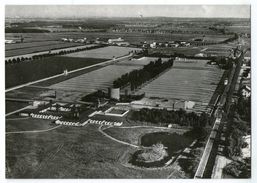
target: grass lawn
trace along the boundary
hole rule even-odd
[[[61,74],[66,69],[69,71],[80,68],[88,66],[102,62],[108,60],[106,59],[84,58],[75,58],[65,57],[55,56],[57,57],[52,57],[46,58],[39,60],[30,61],[26,62],[22,62],[17,64],[9,64],[5,66],[5,71],[6,71],[5,75],[6,79],[6,88],[12,87],[15,86],[29,82],[34,81],[48,77],[58,74]]]
[[[98,130],[98,125],[90,125],[80,128],[62,126],[51,131],[39,133],[9,134],[6,135],[6,174],[7,178],[166,178],[170,173],[171,169],[139,169],[131,167],[127,167],[123,164],[136,149],[130,147],[113,141],[103,136]],[[54,127],[50,120],[30,119],[8,120],[6,123],[6,131],[12,131],[40,130]],[[127,141],[136,142],[141,135],[152,132],[163,131],[159,129],[150,128],[126,129],[112,128],[104,131],[109,133],[113,136],[127,138]]]
[[[8,101],[6,101],[5,105],[6,109],[6,113],[11,113],[9,112],[15,111],[19,109],[23,108],[29,105],[29,103],[25,102]]]
[[[124,110],[112,108],[108,113],[117,114],[122,114],[126,112],[126,110]]]
[[[31,118],[24,118],[23,120],[21,117],[17,116],[17,118],[21,118],[21,119],[18,120],[10,119],[6,121],[6,130],[7,132],[22,131],[39,130],[43,130],[55,127],[57,125],[52,124],[50,120],[37,119]]]
[[[172,133],[175,132],[179,134],[182,134],[188,130],[180,129],[162,129],[152,128],[150,125],[149,127],[131,128],[109,128],[104,130],[105,132],[113,137],[123,141],[131,143],[136,145],[140,145],[140,137],[145,134],[149,133],[160,132],[168,132]],[[121,134],[123,135],[120,135]]]
[[[11,134],[6,135],[6,174],[7,178],[166,178],[171,171],[167,169],[161,170],[155,169],[157,170],[136,169],[123,166],[120,161],[121,158],[128,155],[127,153],[135,151],[130,147],[115,142],[105,137],[97,131],[98,125],[89,125],[86,127],[80,128],[63,126],[51,131],[41,133]],[[22,127],[17,125],[18,121],[14,121],[8,124],[8,129],[13,128],[17,130],[38,122],[35,120],[31,120],[23,122]],[[48,125],[50,121],[41,122],[34,127],[39,128],[41,123],[42,126]]]

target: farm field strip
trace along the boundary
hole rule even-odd
[[[103,68],[82,75],[50,86],[50,88],[55,89],[64,89],[68,90],[71,88],[76,88],[76,90],[86,92],[92,92],[101,89],[106,89],[107,91],[107,88],[112,86],[112,82],[117,78],[123,74],[132,71],[132,70],[140,68],[139,66],[129,67],[117,65],[110,65]]]
[[[63,44],[66,42],[58,41],[52,40],[54,41],[48,41],[32,42],[17,43],[13,44],[6,44],[5,46],[5,50],[23,49],[26,48],[34,47],[45,46],[55,44]]]
[[[84,48],[88,48],[96,46],[96,44],[89,44],[91,45],[75,46],[67,47],[63,48],[59,48],[57,49],[51,50],[51,53],[59,53],[57,52],[62,51],[66,50],[66,51],[78,49]],[[6,60],[20,57],[31,57],[35,55],[45,54],[49,53],[49,50],[45,51],[42,51],[30,53],[22,54],[23,55],[18,55],[14,56],[6,57]]]
[[[77,43],[61,43],[59,44],[55,44],[39,46],[27,48],[16,49],[12,50],[6,50],[5,52],[5,56],[8,57],[20,55],[22,55],[38,52],[47,51],[48,54],[49,50],[54,49],[68,48],[71,47],[81,46],[83,44]]]
[[[55,32],[51,33],[42,34],[34,33],[22,33],[23,37],[24,37],[26,42],[28,42],[32,40],[57,40],[62,38],[63,37],[67,37],[75,39],[78,38],[83,38],[85,37],[89,39],[104,38],[116,38],[121,37],[133,44],[133,43],[137,43],[145,41],[149,42],[152,41],[162,41],[164,40],[169,41],[180,40],[187,41],[199,37],[199,34],[189,33],[183,33],[161,34],[152,34],[133,32],[135,33],[129,33],[129,34],[125,32],[121,33],[115,32],[86,32],[88,33],[80,32],[60,32],[56,33]],[[214,39],[216,42],[217,38],[219,41],[224,40],[232,36],[222,35],[217,35],[215,32],[215,35],[206,35],[205,38],[207,40]],[[19,38],[21,34],[19,33],[6,33],[5,36],[8,39],[17,39]],[[170,29],[170,27],[167,28]]]
[[[74,53],[67,54],[66,56],[71,57],[79,57],[86,58],[84,57],[96,58],[100,58],[111,59],[114,57],[118,57],[129,54],[130,51],[138,50],[142,50],[138,48],[123,47],[113,46],[107,46],[109,47],[105,47],[96,49],[82,51]]]

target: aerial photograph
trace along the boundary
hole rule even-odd
[[[5,170],[5,179],[243,179],[252,178],[251,127],[251,22],[250,5],[166,5],[137,5],[84,5],[5,5],[4,25],[5,51]]]

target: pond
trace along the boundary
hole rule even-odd
[[[160,167],[164,166],[166,162],[170,160],[173,157],[179,154],[181,150],[182,150],[187,147],[193,142],[194,138],[190,135],[186,134],[180,135],[176,133],[162,132],[155,132],[157,133],[153,133],[145,134],[145,135],[141,137],[141,145],[146,147],[150,147],[155,144],[160,143],[167,147],[166,152],[167,150],[168,156],[164,157],[162,160],[154,162],[147,162],[139,161],[138,159],[138,155],[142,154],[144,150],[139,150],[134,153],[131,158],[129,162],[130,163],[137,166],[144,167]]]

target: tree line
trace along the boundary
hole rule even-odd
[[[196,112],[191,112],[187,113],[185,110],[181,109],[176,111],[174,110],[169,111],[166,109],[152,109],[144,108],[137,111],[133,111],[131,115],[130,114],[130,119],[135,121],[150,122],[156,124],[176,124],[181,126],[198,127],[204,127],[211,122],[210,116],[206,113],[204,112],[200,114],[194,113]]]
[[[233,66],[233,62],[235,61],[231,58],[223,57],[224,56],[220,56],[216,57],[209,61],[207,64],[211,64],[213,62],[217,63],[215,64],[219,66],[219,68],[226,70],[228,70],[232,68]]]
[[[247,144],[243,139],[244,136],[251,134],[251,97],[245,98],[241,95],[240,94],[238,101],[234,104],[231,106],[229,115],[228,116],[228,128],[225,134],[226,139],[224,153],[225,151],[225,155],[232,159],[233,161],[227,165],[226,166],[223,170],[225,173],[231,175],[236,178],[250,178],[251,176],[251,157],[241,158],[242,157],[242,153],[241,149],[247,146]]]
[[[243,138],[241,137],[251,134],[251,97],[247,98],[244,98],[241,94],[237,102],[238,103],[232,104],[229,115],[228,116],[228,128],[225,134],[227,140],[226,141],[225,152],[227,156],[231,158],[239,156],[241,156],[241,149],[244,144],[243,142]]]
[[[44,29],[30,28],[16,27],[13,27],[9,28],[5,28],[5,33],[48,33],[51,31]]]
[[[51,51],[48,52],[50,53],[46,53],[38,55],[34,55],[31,57],[19,57],[11,59],[5,60],[5,64],[14,64],[26,61],[36,60],[54,56],[63,55],[71,53],[83,51],[88,50],[104,47],[106,45],[97,45],[97,46],[81,48],[72,49],[68,50],[62,50],[58,52],[51,53]]]
[[[237,40],[239,37],[237,33],[234,33],[234,36],[225,40],[222,42],[220,43],[227,43]]]
[[[159,59],[155,61],[151,61],[149,64],[145,65],[142,69],[136,70],[134,70],[128,73],[124,74],[113,82],[113,86],[114,88],[118,88],[123,87],[129,84],[130,84],[131,89],[132,91],[141,85],[145,82],[155,77],[162,72],[167,69],[173,66],[174,59],[172,58],[165,62],[162,62],[162,60],[160,57]]]

